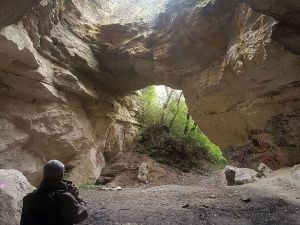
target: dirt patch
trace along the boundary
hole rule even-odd
[[[290,169],[277,172],[274,177],[262,180],[255,183],[239,186],[227,187],[225,183],[225,176],[221,173],[217,173],[211,176],[198,176],[197,185],[187,185],[189,186],[175,185],[151,186],[135,188],[128,188],[118,191],[83,190],[82,195],[88,203],[89,217],[82,225],[102,225],[125,224],[130,225],[174,224],[197,225],[201,224],[216,225],[226,224],[241,225],[296,225],[300,224],[300,188],[297,183],[290,179],[288,175]]]
[[[222,171],[214,169],[210,166],[206,165],[206,169],[202,171],[202,174],[192,172],[186,173],[179,170],[168,165],[163,164],[156,161],[149,156],[132,151],[130,151],[121,155],[112,162],[108,163],[108,165],[104,169],[109,171],[112,168],[120,167],[121,168],[127,168],[125,169],[119,170],[114,178],[112,183],[107,186],[137,187],[146,186],[137,180],[138,169],[142,162],[146,162],[150,167],[150,173],[148,178],[149,184],[148,186],[155,186],[172,184],[181,185],[201,185],[205,179],[207,183],[213,185],[226,184],[225,180],[221,179]]]
[[[168,186],[163,186],[147,188],[130,188],[120,191],[108,191],[88,190],[83,193],[88,202],[88,207],[90,215],[88,220],[84,224],[94,225],[127,224],[199,224],[248,224],[255,225],[259,224],[282,225],[282,224],[295,225],[300,224],[300,220],[299,205],[274,197],[265,197],[250,191],[235,191],[235,189],[225,189],[213,187],[209,190],[201,187],[189,186],[181,186],[172,185]],[[251,201],[247,203],[240,200],[244,196],[250,196]]]

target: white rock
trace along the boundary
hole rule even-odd
[[[300,163],[299,165],[295,165],[292,170],[292,177],[299,182],[300,182]]]
[[[139,168],[138,179],[140,181],[144,183],[148,184],[148,178],[150,171],[150,166],[146,163],[142,163]]]
[[[22,206],[22,198],[30,192],[35,188],[30,184],[22,173],[16,170],[6,170],[0,169],[0,225],[19,225],[20,221],[21,212]]]
[[[273,171],[266,165],[264,163],[260,163],[258,167],[258,171],[265,177],[271,177],[273,175]]]
[[[225,169],[225,174],[228,186],[237,185],[242,185],[248,183],[252,183],[258,180],[257,176],[257,172],[255,170],[247,168],[238,168],[234,166],[226,166]]]
[[[122,187],[121,186],[117,186],[117,187],[112,190],[122,190]]]

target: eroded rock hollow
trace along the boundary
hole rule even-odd
[[[98,178],[106,160],[112,159],[125,150],[133,138],[138,127],[135,117],[138,110],[135,91],[152,84],[163,84],[183,90],[191,115],[212,141],[219,145],[226,156],[244,166],[257,166],[261,161],[273,168],[300,163],[300,121],[299,86],[300,70],[299,45],[300,8],[298,1],[289,1],[275,8],[271,1],[258,1],[244,0],[248,4],[234,0],[196,1],[179,0],[161,1],[152,0],[152,5],[143,1],[58,0],[24,1],[13,0],[0,3],[0,150],[0,168],[21,170],[33,184],[38,181],[43,163],[55,157],[66,164],[68,175],[78,182],[84,182]],[[282,8],[293,9],[283,11]]]

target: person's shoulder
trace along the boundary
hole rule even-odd
[[[35,190],[29,193],[23,197],[23,200],[24,202],[29,201],[36,195],[37,191],[37,189],[35,189]]]

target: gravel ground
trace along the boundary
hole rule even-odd
[[[89,216],[88,220],[81,224],[98,225],[126,224],[128,225],[145,224],[169,224],[173,225],[178,224],[194,225],[204,224],[219,225],[223,224],[246,225],[256,225],[260,224],[269,225],[300,225],[300,200],[296,197],[293,202],[286,198],[282,198],[277,195],[271,194],[267,194],[261,189],[256,189],[249,185],[245,185],[237,187],[225,187],[222,182],[218,185],[212,183],[217,183],[217,181],[211,182],[211,179],[205,178],[203,181],[203,185],[193,186],[167,185],[150,187],[130,188],[125,188],[119,191],[87,190],[82,190],[82,195],[88,203]]]

